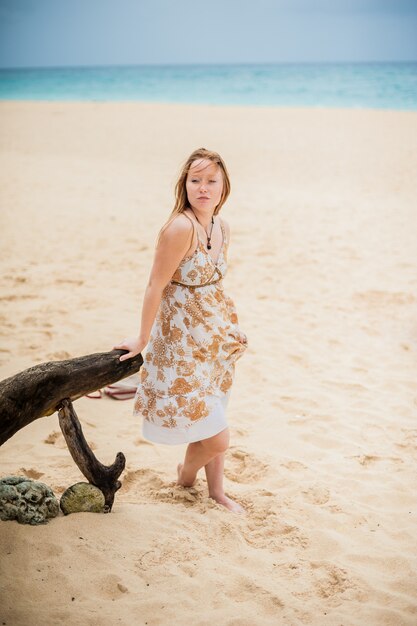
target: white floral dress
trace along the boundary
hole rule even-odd
[[[220,218],[223,240],[217,263],[213,261],[200,238],[194,220],[185,213],[197,231],[197,246],[192,255],[183,259],[165,289],[151,332],[140,374],[140,381],[134,401],[134,414],[143,416],[142,431],[145,438],[158,443],[171,444],[182,444],[200,440],[213,436],[228,426],[225,411],[233,379],[235,363],[247,347],[239,341],[238,318],[233,300],[224,293],[222,280],[227,270],[227,254],[228,244],[223,223]]]

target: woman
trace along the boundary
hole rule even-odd
[[[227,269],[227,252],[230,232],[228,224],[220,218],[220,211],[230,192],[230,182],[225,164],[217,153],[202,148],[193,152],[185,163],[175,188],[176,202],[170,217],[159,233],[154,260],[144,298],[139,337],[125,340],[114,348],[129,350],[119,360],[130,358],[147,348],[134,405],[134,414],[143,416],[143,437],[158,443],[173,444],[188,443],[184,463],[177,464],[178,484],[186,487],[194,485],[199,470],[204,466],[210,497],[233,512],[244,513],[243,507],[225,495],[223,488],[224,455],[229,445],[229,432],[225,413],[233,378],[235,362],[247,348],[247,337],[240,331],[234,303],[224,292],[222,281]]]

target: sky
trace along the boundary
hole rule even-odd
[[[151,64],[247,63],[417,61],[417,0],[80,0],[0,0],[0,67],[45,67]]]

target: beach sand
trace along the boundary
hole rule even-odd
[[[141,425],[132,415],[133,401],[79,399],[75,405],[87,438],[101,462],[111,463],[120,449],[128,459],[111,515],[85,513],[59,517],[38,528],[1,522],[1,623],[11,626],[79,626],[217,624],[224,626],[396,626],[417,624],[417,421],[417,238],[417,113],[374,110],[231,107],[132,103],[1,102],[1,380],[37,363],[110,350],[115,343],[138,332],[141,302],[152,261],[156,234],[173,207],[173,189],[181,164],[192,150],[202,146],[219,151],[229,167],[233,191],[222,211],[232,230],[225,290],[235,301],[250,346],[237,366],[228,413],[232,443],[226,454],[226,493],[246,506],[247,516],[234,515],[208,498],[203,471],[192,490],[175,486],[177,462],[181,460],[186,446],[159,446],[141,439]],[[0,452],[0,475],[25,475],[49,484],[57,494],[83,478],[69,455],[55,414],[31,424],[5,443]]]

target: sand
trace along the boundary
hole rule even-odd
[[[394,626],[417,624],[416,490],[417,450],[417,272],[417,112],[200,106],[130,103],[1,102],[1,379],[41,362],[109,350],[114,344],[138,331],[141,301],[152,261],[155,238],[173,203],[173,187],[183,159],[200,145],[220,151],[231,170],[232,194],[222,211],[232,230],[225,290],[234,298],[250,345],[238,366],[228,410],[232,444],[226,455],[226,492],[247,507],[246,517],[235,515],[208,498],[203,471],[194,489],[175,487],[175,469],[186,447],[157,445],[144,441],[130,401],[80,399],[75,404],[87,437],[99,459],[109,464],[120,449],[128,458],[122,486],[110,515],[85,513],[56,518],[40,528],[1,522],[1,623],[15,626],[177,624],[237,626],[285,625]],[[9,440],[0,450],[0,476],[15,474],[38,478],[52,487],[59,496],[66,487],[83,479],[69,455],[55,415],[36,421]]]

